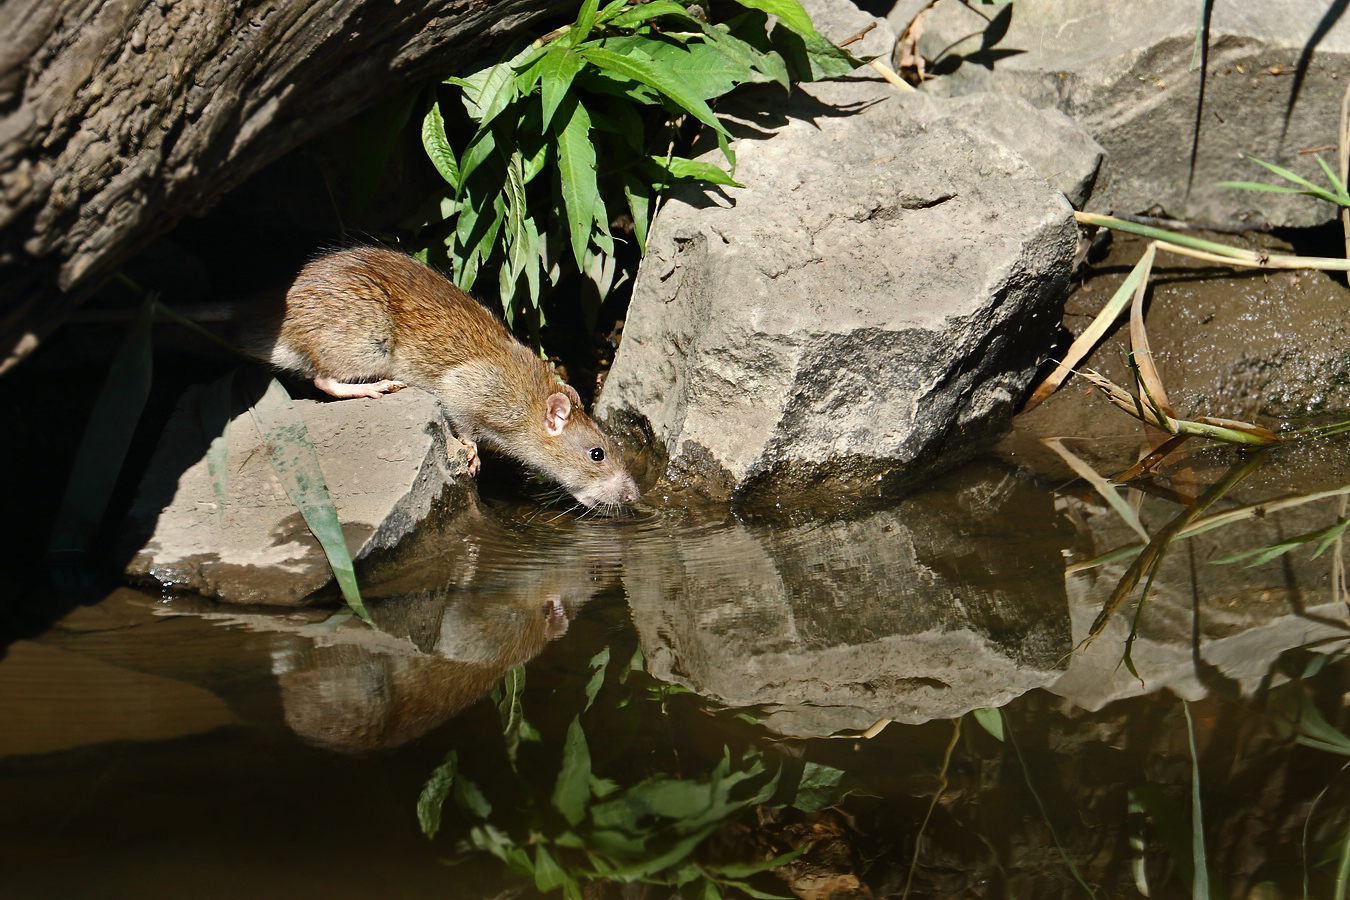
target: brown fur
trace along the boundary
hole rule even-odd
[[[306,265],[287,292],[283,315],[267,324],[267,337],[250,348],[256,355],[317,380],[325,377],[348,383],[393,380],[438,394],[460,438],[475,443],[480,439],[554,479],[588,506],[628,503],[636,499],[637,489],[617,449],[585,414],[573,389],[559,384],[546,364],[512,337],[494,317],[443,276],[405,254],[368,245],[328,254]],[[562,411],[562,433],[549,434],[549,408]],[[590,458],[597,449],[604,457],[599,463]]]

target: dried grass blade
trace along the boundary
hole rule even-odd
[[[1084,369],[1078,374],[1104,394],[1110,402],[1139,420],[1173,434],[1177,433],[1174,421],[1161,419],[1154,408],[1144,404],[1141,400],[1092,369]]]
[[[1150,536],[1143,527],[1135,511],[1120,494],[1117,487],[1097,472],[1085,461],[1063,446],[1061,438],[1047,438],[1042,440],[1043,444],[1059,455],[1074,473],[1088,482],[1132,530],[1136,532],[1144,541],[1148,541]]]
[[[1022,411],[1033,409],[1054,393],[1079,362],[1087,356],[1127,307],[1131,297],[1145,276],[1141,260],[1130,273],[1088,327],[1074,340],[1063,359],[1049,375],[1035,388]]]
[[[1126,483],[1155,468],[1160,462],[1190,439],[1191,435],[1177,434],[1171,436],[1132,466],[1112,479],[1115,483]]]
[[[1156,254],[1157,244],[1150,242],[1136,267],[1142,268],[1143,273],[1132,298],[1130,313],[1130,334],[1132,358],[1144,394],[1155,408],[1155,414],[1164,421],[1171,418],[1173,411],[1154,363],[1143,319],[1144,298],[1148,290],[1148,279]]]
[[[1156,572],[1172,542],[1180,538],[1187,528],[1209,507],[1249,475],[1261,463],[1261,455],[1254,454],[1234,466],[1191,507],[1183,510],[1155,534],[1122,576],[1098,615],[1094,620],[1080,646],[1085,646],[1100,636],[1106,625],[1133,591],[1146,572],[1151,574]],[[1142,605],[1147,599],[1147,590],[1138,602]],[[1134,628],[1129,639],[1133,640]]]

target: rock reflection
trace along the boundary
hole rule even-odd
[[[659,538],[636,541],[625,564],[625,583],[650,672],[734,707],[761,707],[762,723],[781,734],[806,737],[865,730],[881,719],[915,723],[958,716],[973,708],[998,705],[1057,678],[1071,649],[1069,615],[1063,579],[1063,553],[1072,533],[1054,512],[1051,495],[990,466],[976,465],[894,508],[853,520],[784,528],[731,522],[699,529],[673,526]]]
[[[390,560],[378,575],[362,584],[375,629],[353,620],[337,625],[316,610],[305,614],[244,613],[175,600],[173,609],[274,634],[272,656],[286,724],[306,742],[341,752],[362,753],[400,746],[434,729],[489,692],[506,672],[538,655],[548,643],[565,635],[571,620],[588,601],[615,581],[621,531],[577,523],[525,535],[485,521],[478,533],[420,559]],[[415,590],[414,585],[439,584],[436,588]]]

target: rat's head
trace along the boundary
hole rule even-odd
[[[639,491],[619,451],[610,440],[582,410],[578,395],[570,386],[563,384],[560,389],[547,397],[544,423],[550,449],[550,464],[545,471],[587,507],[611,507],[630,504],[638,499]]]

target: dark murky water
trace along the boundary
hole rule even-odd
[[[712,896],[710,882],[743,882],[785,896],[968,897],[1191,896],[1197,832],[1218,897],[1331,896],[1350,817],[1347,639],[1350,635],[1344,554],[1350,455],[1345,437],[1255,454],[1194,449],[1113,505],[1074,472],[1117,473],[1136,458],[1140,433],[1104,404],[1087,413],[1072,389],[1037,413],[1041,435],[1066,421],[1079,424],[1055,451],[1025,429],[993,454],[894,507],[841,521],[782,526],[656,510],[626,520],[581,520],[504,504],[477,535],[368,575],[366,590],[379,630],[318,613],[241,609],[123,589],[5,650],[0,675],[0,898],[471,897],[525,896],[588,872],[668,884],[629,887],[623,897]],[[773,873],[749,874],[736,866],[810,847]],[[486,849],[491,847],[533,878],[510,874]],[[427,825],[442,811],[434,840],[419,825],[419,797]]]

